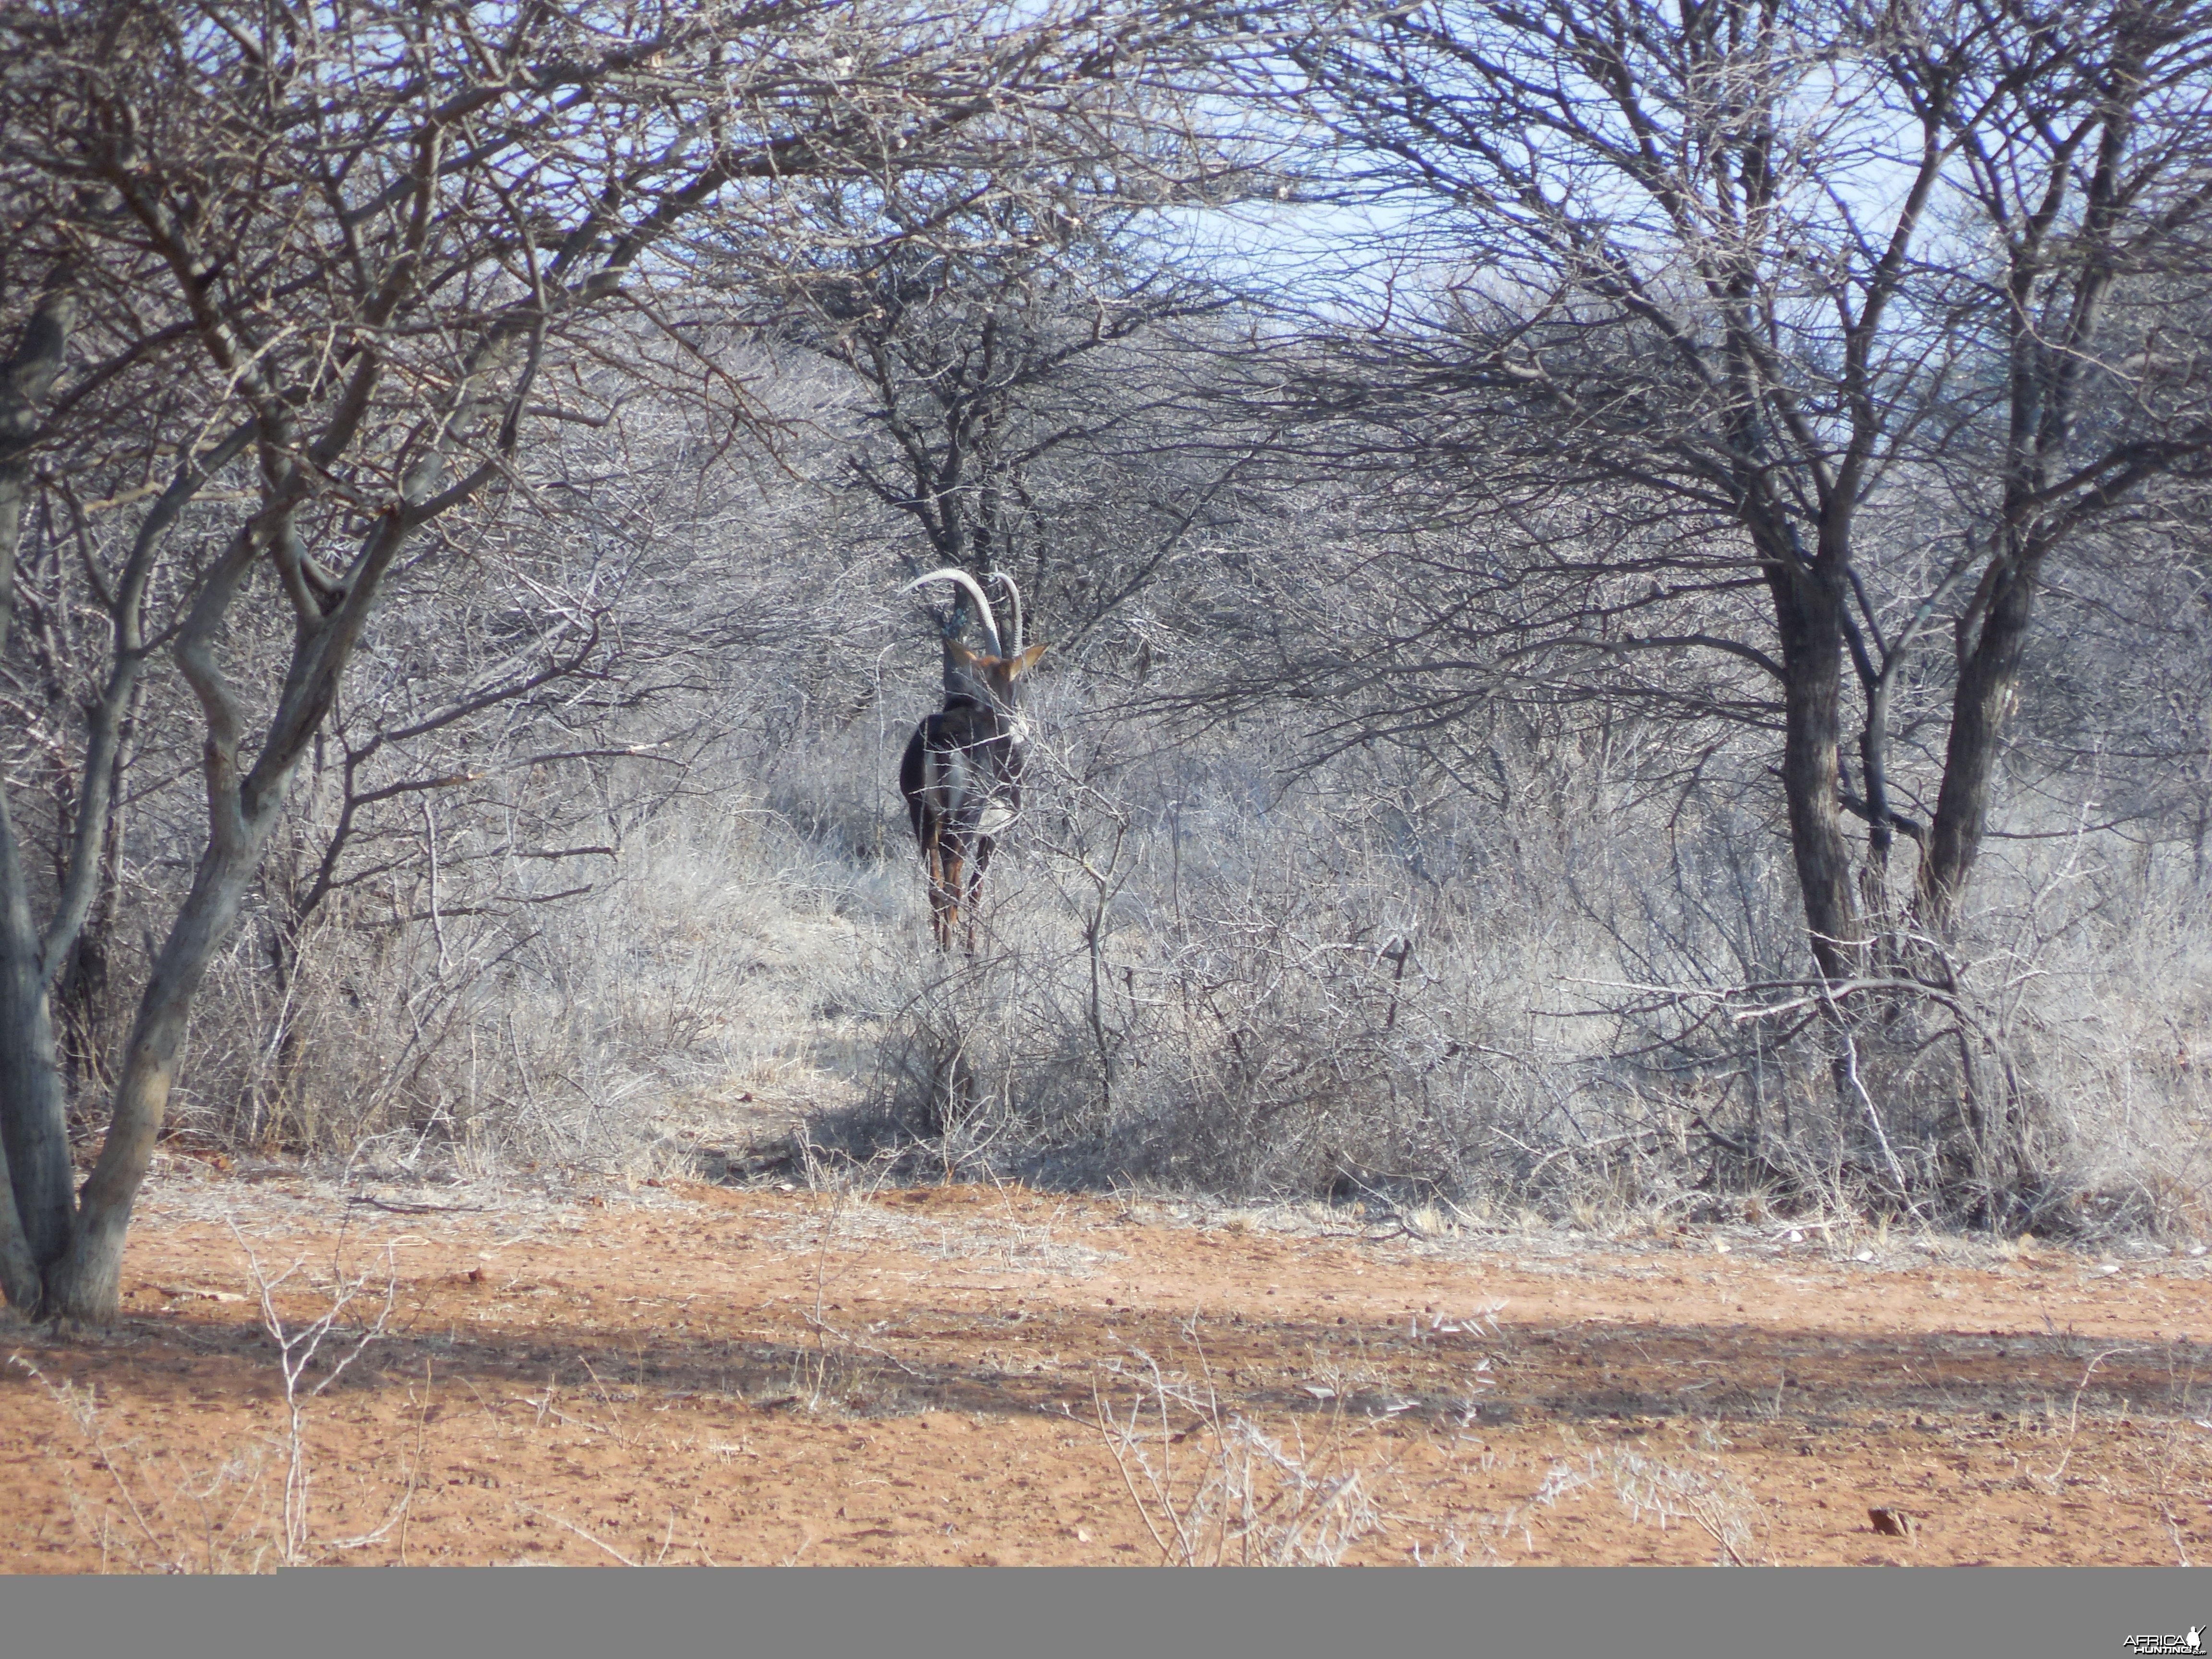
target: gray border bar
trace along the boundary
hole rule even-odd
[[[0,1651],[10,1656],[313,1656],[313,1659],[458,1655],[521,1656],[816,1654],[910,1659],[918,1655],[1250,1656],[1603,1655],[1978,1656],[2125,1656],[2130,1638],[2212,1627],[2212,1584],[2182,1569],[1415,1569],[1190,1572],[1138,1569],[336,1569],[228,1580],[0,1577]]]

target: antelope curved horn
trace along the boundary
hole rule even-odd
[[[1020,592],[1012,577],[1003,570],[994,568],[988,574],[988,580],[1005,586],[1011,605],[1011,641],[1008,654],[1018,656],[1024,647],[1023,607]]]
[[[990,653],[993,656],[1005,656],[994,615],[982,588],[969,573],[959,568],[948,567],[926,573],[907,584],[904,591],[909,592],[933,580],[951,580],[964,588],[975,605]]]

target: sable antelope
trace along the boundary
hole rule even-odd
[[[942,580],[962,586],[973,604],[988,650],[978,653],[948,634],[945,639],[945,705],[920,722],[902,756],[898,781],[927,867],[933,936],[940,949],[951,950],[965,908],[965,945],[971,953],[975,946],[974,908],[995,841],[1010,826],[1019,808],[1023,756],[1015,681],[1042,656],[1042,644],[1024,647],[1019,589],[1004,573],[992,573],[1011,599],[1012,646],[1003,643],[993,611],[981,586],[966,571],[948,568],[928,572],[908,585],[908,591]]]

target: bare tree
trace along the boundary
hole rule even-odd
[[[1860,972],[1894,836],[1917,842],[1923,921],[1954,928],[1991,811],[1991,788],[2039,590],[2069,546],[2124,514],[2169,513],[2212,454],[2212,408],[2198,331],[2212,142],[2212,16],[2198,5],[2129,1],[2039,12],[1930,0],[1901,7],[1446,0],[1386,11],[1330,8],[1295,58],[1303,94],[1342,152],[1340,188],[1386,204],[1406,234],[1404,264],[1373,293],[1380,319],[1304,381],[1355,459],[1419,455],[1471,484],[1493,554],[1481,584],[1523,653],[1731,664],[1718,699],[1778,726],[1791,848],[1816,960],[1831,980]],[[1924,817],[1899,800],[1891,737],[1895,699],[1923,678],[1918,647],[1947,626],[1956,645],[1942,763]],[[1417,625],[1398,641],[1401,695],[1486,630],[1480,605]],[[1845,814],[1868,822],[1866,879],[1855,879]],[[1683,682],[1664,665],[1647,678],[1662,698]],[[1858,691],[1856,788],[1845,756]],[[1739,600],[1762,592],[1763,621]]]
[[[1135,98],[1084,130],[1079,146],[996,173],[817,186],[803,193],[809,233],[732,266],[747,284],[739,301],[762,327],[838,363],[853,376],[869,438],[848,455],[849,477],[916,533],[902,557],[910,575],[927,567],[1009,574],[1064,639],[1063,609],[1090,612],[1065,621],[1079,629],[1157,574],[1160,550],[1081,598],[1069,585],[1076,572],[1049,480],[1148,439],[1176,388],[1146,368],[1139,346],[1170,322],[1218,311],[1227,301],[1220,289],[1185,271],[1147,231],[1166,209],[1216,203],[1251,188],[1260,170],[1181,119],[1174,100]],[[950,641],[972,622],[964,589],[955,589],[944,625]],[[896,234],[880,240],[872,228],[886,222]]]

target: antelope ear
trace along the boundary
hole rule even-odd
[[[1008,679],[1017,678],[1033,667],[1047,647],[1042,642],[1027,647],[1008,661]]]
[[[978,653],[958,641],[947,639],[945,642],[945,650],[956,665],[964,667],[987,665],[993,660],[985,653]]]

